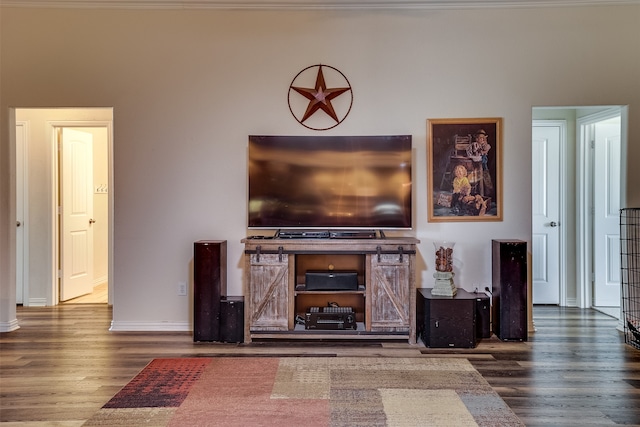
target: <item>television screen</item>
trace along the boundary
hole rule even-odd
[[[248,163],[248,228],[357,228],[408,229],[412,227],[412,147],[410,135],[390,136],[249,136]]]

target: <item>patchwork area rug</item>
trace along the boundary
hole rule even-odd
[[[276,426],[280,427],[299,426],[309,427],[320,426],[525,426],[466,359],[447,358],[240,357],[155,359],[83,425],[88,426]]]

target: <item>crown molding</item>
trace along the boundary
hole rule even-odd
[[[558,7],[629,5],[640,5],[640,0],[0,0],[0,8],[54,8],[97,9],[254,9],[366,9],[462,9],[507,8]]]

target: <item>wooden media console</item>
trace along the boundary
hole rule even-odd
[[[241,240],[245,247],[245,278],[244,285],[245,307],[245,343],[261,339],[406,339],[413,345],[416,341],[416,293],[415,264],[417,239],[402,237],[356,239],[346,238],[249,238]],[[352,307],[356,313],[357,329],[333,330],[306,329],[300,322],[310,308],[331,306]],[[311,271],[342,271],[357,272],[358,289],[342,290],[306,290],[305,275]]]

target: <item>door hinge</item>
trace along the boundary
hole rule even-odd
[[[62,271],[60,268],[57,273],[58,278],[62,278],[63,277],[62,272]]]

